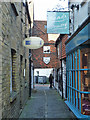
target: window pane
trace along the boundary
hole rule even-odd
[[[90,75],[86,75],[83,70],[81,73],[81,89],[82,91],[86,91],[90,92]],[[87,70],[86,72],[88,72]]]
[[[86,115],[90,115],[90,94],[82,94],[82,114]]]
[[[81,62],[82,65],[81,65],[83,69],[88,69],[86,68],[90,69],[90,48],[85,48],[81,50],[81,60],[82,64]],[[85,73],[87,73],[86,71]],[[89,72],[90,72],[90,71],[89,70]]]
[[[43,49],[43,53],[50,53],[50,46],[44,46]]]

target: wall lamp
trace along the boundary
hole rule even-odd
[[[79,9],[79,3],[78,5],[74,4],[72,4],[71,7],[71,9],[76,8],[77,8],[78,11]]]

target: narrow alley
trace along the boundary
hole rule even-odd
[[[58,93],[54,88],[50,89],[49,86],[49,84],[41,85],[43,84],[38,84],[34,87],[36,88],[32,91],[32,95],[31,97],[27,102],[20,116],[20,118],[53,118],[53,119],[57,118],[61,119],[59,118],[67,118],[67,120],[74,119],[75,117],[74,115],[69,109],[66,105],[64,101]]]
[[[25,119],[27,118],[31,120],[65,120],[90,120],[90,0],[0,0],[0,120]]]

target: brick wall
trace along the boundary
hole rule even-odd
[[[24,25],[21,22],[21,17],[22,17],[20,13],[16,17],[15,12],[12,7],[10,3],[8,1],[7,3],[3,2],[0,3],[1,9],[3,11],[0,11],[2,18],[0,17],[1,20],[0,19],[1,25],[3,27],[0,27],[0,113],[3,118],[18,118],[20,113],[21,107],[22,109],[25,104],[26,100],[28,99],[29,93],[29,86],[28,88],[29,82],[29,67],[28,52],[29,50],[24,48],[22,45],[23,35],[22,33],[26,30],[22,31],[22,28],[25,29]],[[14,78],[14,84],[12,85],[15,85],[13,90],[14,91],[10,92],[10,89],[11,71],[11,49],[14,49],[16,52],[14,58],[15,56],[14,62],[13,60],[14,66],[13,72]],[[23,71],[25,68],[25,59],[27,60],[26,71],[26,75],[27,76],[23,77]],[[21,3],[15,3],[18,10],[21,11],[22,11]],[[21,63],[20,58],[21,54],[23,56],[22,63],[22,69],[21,67]],[[27,86],[25,86],[25,83],[27,83]],[[1,34],[2,32],[2,36]],[[1,96],[2,94],[2,98]],[[2,109],[1,107],[2,105]],[[2,23],[1,21],[2,20]]]
[[[62,38],[62,39],[58,45],[59,45],[59,57],[57,58],[62,59],[66,58],[66,54],[65,43],[67,41],[68,37],[68,35],[64,35]]]
[[[65,43],[67,41],[68,37],[68,35],[64,35],[64,37],[62,39],[62,59],[65,58],[66,58],[66,54]]]
[[[68,37],[68,35],[64,35],[61,37],[60,35],[56,42],[57,55],[58,63],[58,67],[56,68],[60,68],[61,64],[60,60],[66,58],[66,54],[65,43],[67,41]],[[59,49],[59,56],[58,53],[58,47]],[[59,39],[60,37],[60,41]]]
[[[49,41],[48,40],[48,36],[46,27],[47,23],[46,21],[34,21],[33,36],[37,36],[43,39],[44,41],[44,46],[50,46],[50,53],[46,54],[48,53],[43,53],[43,47],[40,48],[35,50],[32,50],[32,55],[34,66],[34,68],[55,68],[56,67],[58,62],[57,63],[56,54],[55,42],[53,40]],[[50,62],[47,64],[43,61],[43,57],[50,57]]]

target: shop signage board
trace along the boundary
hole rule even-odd
[[[36,49],[41,48],[44,44],[43,38],[42,40],[40,37],[28,37],[30,38],[26,38],[23,42],[23,46],[28,48],[31,49]]]
[[[47,33],[58,34],[69,34],[69,11],[48,11],[47,14]]]
[[[85,42],[90,39],[90,23],[89,23],[81,30],[80,31],[74,38],[67,43],[66,44],[66,53],[70,53],[69,52],[77,47]]]

